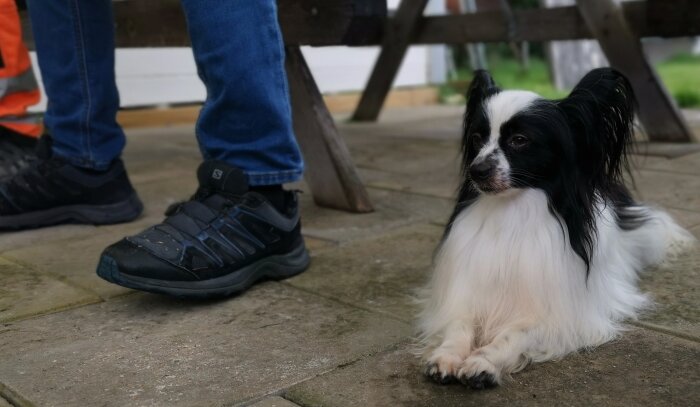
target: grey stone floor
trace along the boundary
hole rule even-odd
[[[451,107],[390,111],[378,125],[340,125],[378,211],[362,216],[314,207],[309,193],[302,195],[305,234],[314,260],[308,272],[287,281],[262,283],[243,296],[223,301],[189,302],[129,291],[106,283],[96,277],[93,270],[102,247],[159,220],[168,204],[191,195],[195,187],[194,170],[200,159],[190,127],[131,130],[125,158],[133,180],[147,207],[144,216],[135,223],[108,227],[70,226],[0,235],[0,406],[216,406],[220,405],[293,406],[620,405],[700,405],[700,253],[689,253],[670,268],[646,272],[641,285],[656,298],[657,307],[632,324],[618,341],[558,361],[531,366],[498,389],[477,393],[457,385],[440,387],[423,379],[411,350],[416,291],[429,274],[431,255],[449,213],[457,179],[457,154],[461,112]],[[657,148],[652,145],[639,150],[673,156],[636,155],[634,159],[638,198],[665,207],[700,238],[700,153],[688,148]]]

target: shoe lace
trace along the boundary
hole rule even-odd
[[[241,203],[243,199],[242,195],[233,194],[218,190],[205,186],[200,186],[195,193],[189,199],[176,202],[170,205],[165,212],[165,216],[172,216],[180,212],[184,206],[189,202],[194,201],[202,202],[213,195],[218,194],[224,196],[228,201],[220,208],[220,212],[224,213],[235,207]]]

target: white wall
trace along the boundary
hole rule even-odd
[[[123,107],[199,102],[205,98],[205,90],[197,76],[192,54],[190,48],[145,48],[143,49],[118,49],[116,56],[116,74]],[[322,92],[331,93],[363,90],[379,51],[377,47],[352,48],[348,47],[303,47],[303,52]],[[395,86],[416,86],[443,82],[445,77],[445,52],[442,46],[429,47],[417,45],[409,50],[396,80]],[[431,0],[427,13],[444,13],[444,0]],[[45,96],[41,104],[31,110],[40,111],[45,109]],[[388,0],[389,7],[394,8],[399,4],[399,0]],[[35,55],[32,55],[36,71],[39,76]]]

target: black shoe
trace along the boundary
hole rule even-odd
[[[78,168],[57,157],[50,156],[50,139],[42,137],[36,159],[25,169],[7,180],[0,182],[0,230],[15,230],[35,228],[67,223],[92,224],[97,225],[121,223],[133,220],[142,213],[143,207],[128,178],[121,160],[115,160],[107,171],[95,171]]]
[[[24,169],[32,162],[35,157],[35,151],[37,143],[36,139],[22,135],[6,127],[0,126],[0,182],[5,180]]]
[[[180,297],[201,298],[223,297],[242,292],[261,279],[284,279],[303,272],[308,266],[310,259],[300,232],[300,220],[296,193],[286,191],[282,207],[276,208],[263,195],[249,190],[245,175],[239,170],[224,163],[211,161],[203,163],[198,170],[199,189],[190,201],[176,205],[167,211],[165,221],[133,237],[128,237],[109,247],[103,253],[96,273],[107,281],[130,288]]]

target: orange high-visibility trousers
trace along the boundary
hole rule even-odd
[[[39,102],[41,96],[32,69],[28,51],[23,42],[20,17],[15,0],[0,0],[0,125],[27,136],[38,137],[42,132],[42,127],[38,118],[27,115],[27,109]]]

